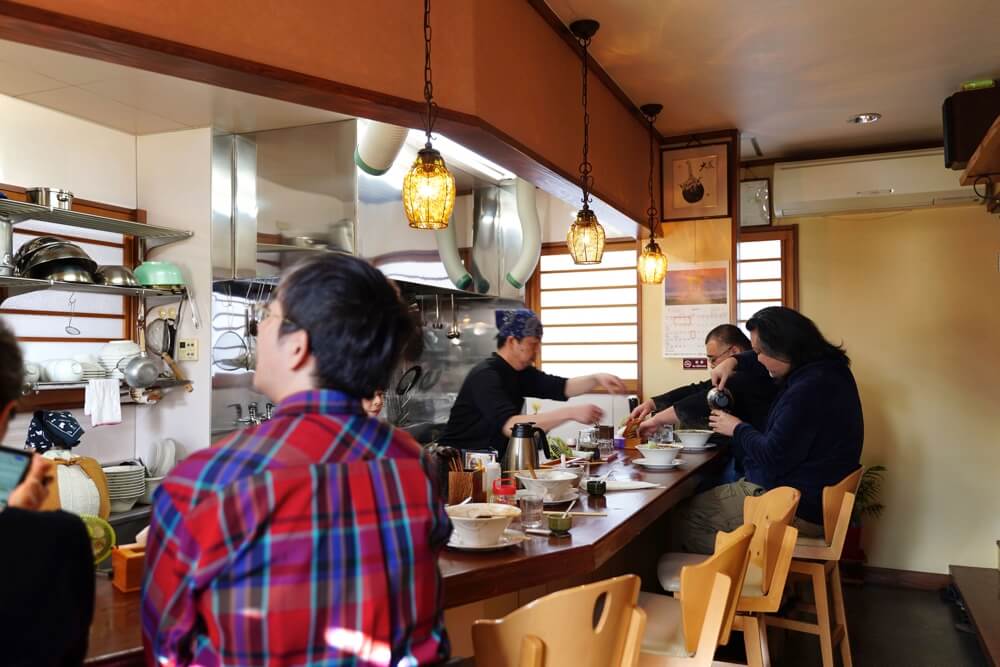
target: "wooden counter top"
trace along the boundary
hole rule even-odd
[[[467,552],[445,549],[439,561],[444,583],[444,607],[453,607],[573,575],[594,572],[652,523],[681,500],[692,494],[699,481],[719,465],[720,451],[717,447],[704,454],[684,454],[685,464],[670,472],[653,473],[634,465],[620,451],[608,464],[592,467],[592,474],[614,473],[613,479],[637,479],[660,484],[662,488],[612,492],[603,497],[591,497],[583,493],[573,511],[607,511],[607,517],[575,517],[571,536],[563,538],[534,536],[520,546],[497,552]],[[139,593],[119,593],[108,580],[99,576],[87,665],[142,665]]]
[[[1000,665],[1000,570],[992,568],[969,567],[950,565],[949,570],[954,583],[963,598],[967,612],[974,627],[984,654],[989,662],[994,665]]]

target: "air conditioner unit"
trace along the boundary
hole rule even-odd
[[[959,186],[960,173],[943,167],[943,149],[922,150],[775,164],[773,178],[773,204],[775,217],[785,217],[916,208],[974,203],[976,199],[971,188]]]

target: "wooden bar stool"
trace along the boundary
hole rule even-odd
[[[715,650],[732,624],[749,559],[750,545],[756,529],[752,524],[745,524],[731,533],[717,533],[715,553],[699,564],[684,567],[681,572],[680,598],[650,593],[640,593],[639,604],[646,613],[647,619],[639,663],[642,667],[683,665],[700,667],[712,665]]]
[[[737,606],[737,613],[731,626],[725,629],[722,643],[727,643],[732,628],[743,632],[749,667],[761,667],[769,664],[769,655],[764,614],[777,612],[780,606],[794,551],[798,531],[789,525],[794,517],[801,494],[792,487],[778,487],[760,496],[746,498],[744,502],[744,520],[755,525],[756,529],[750,548],[750,559]],[[704,556],[696,554],[672,553],[663,556],[658,565],[658,574],[661,584],[667,591],[679,591],[679,571],[682,566],[703,560]]]
[[[500,619],[474,621],[472,632],[476,666],[483,667],[554,667],[565,665],[600,665],[632,667],[636,665],[645,623],[645,613],[636,605],[641,581],[636,575],[625,575],[552,593],[534,601]]]
[[[839,644],[843,667],[851,667],[852,663],[839,570],[839,562],[862,472],[860,467],[835,485],[823,488],[823,500],[824,538],[798,537],[790,569],[791,573],[801,575],[812,587],[815,605],[798,605],[794,611],[808,612],[816,616],[816,623],[781,617],[768,617],[767,625],[819,636],[823,667],[834,667],[833,650]],[[832,597],[833,617],[831,624],[830,597]]]

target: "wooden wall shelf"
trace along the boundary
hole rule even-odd
[[[1000,116],[998,116],[980,143],[977,149],[969,161],[960,181],[963,186],[974,185],[977,178],[985,176],[993,176],[994,183],[1000,182]]]

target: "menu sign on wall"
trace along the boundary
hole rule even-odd
[[[729,321],[729,308],[728,267],[726,262],[709,262],[681,265],[673,264],[668,271],[664,283],[663,329],[664,333],[664,358],[704,356],[704,343],[707,333],[716,326]]]

